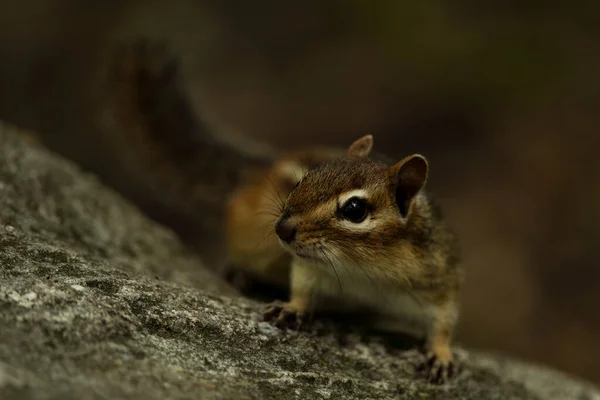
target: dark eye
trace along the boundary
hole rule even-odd
[[[341,217],[355,223],[359,223],[363,221],[366,217],[368,213],[368,205],[366,201],[358,197],[352,197],[342,206],[339,212]]]

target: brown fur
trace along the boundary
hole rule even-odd
[[[389,178],[389,166],[366,159],[354,159],[347,158],[334,161],[306,176],[301,184],[288,198],[285,210],[288,215],[309,215],[323,204],[336,199],[341,193],[355,189],[365,189],[369,192],[374,218],[384,222],[377,230],[362,232],[351,232],[339,229],[335,220],[322,215],[317,215],[313,218],[304,218],[298,224],[300,234],[314,238],[323,238],[353,257],[363,257],[369,260],[383,257],[391,261],[406,257],[405,254],[412,254],[419,265],[411,269],[411,273],[402,278],[408,286],[415,288],[425,288],[437,285],[448,285],[449,278],[454,278],[459,265],[455,237],[446,228],[440,212],[428,200],[416,204],[406,222],[397,216],[398,210],[393,197],[393,187]],[[381,271],[392,277],[396,276],[395,271]]]
[[[314,308],[324,308],[328,304],[318,300],[328,296],[351,308],[367,303],[382,314],[383,325],[391,323],[405,311],[411,325],[426,325],[427,348],[431,355],[427,368],[431,379],[442,382],[451,371],[452,360],[450,346],[462,278],[455,238],[445,226],[438,211],[422,188],[427,178],[427,162],[421,157],[409,157],[392,166],[366,159],[372,149],[372,137],[367,136],[354,143],[345,158],[336,152],[314,150],[293,154],[274,163],[271,155],[253,156],[216,140],[202,120],[191,112],[176,61],[164,55],[164,48],[143,43],[125,50],[114,69],[115,122],[128,134],[123,141],[136,140],[150,168],[162,173],[169,190],[180,191],[192,209],[219,208],[236,187],[268,168],[265,174],[233,193],[226,211],[230,256],[235,269],[247,271],[278,286],[290,283],[292,294],[289,303],[268,310],[265,315],[279,323],[292,315],[301,316]],[[369,222],[374,229],[354,229],[341,225],[337,213],[340,194],[355,189],[365,190],[369,198]],[[297,230],[297,243],[284,252],[273,235],[273,225],[280,216],[288,218]],[[354,299],[341,290],[350,287],[353,279],[359,282]],[[378,298],[380,291],[393,297],[394,302],[387,303]],[[316,248],[330,253],[320,260]]]
[[[281,326],[294,314],[301,320],[308,312],[330,307],[332,303],[318,300],[333,297],[345,299],[348,306],[372,305],[382,316],[383,325],[396,320],[408,319],[417,333],[422,328],[429,356],[426,369],[432,381],[443,382],[454,372],[450,344],[457,317],[459,296],[463,278],[456,237],[446,225],[438,208],[431,200],[423,188],[427,179],[428,166],[425,159],[418,155],[410,156],[392,166],[366,158],[368,145],[354,143],[348,151],[348,157],[334,159],[308,172],[287,198],[280,217],[281,221],[294,229],[294,239],[281,243],[293,255],[291,281],[292,292],[290,302],[269,307],[264,316]],[[366,197],[368,216],[363,222],[349,222],[340,213],[345,196]],[[393,298],[391,304],[377,297],[384,293]]]

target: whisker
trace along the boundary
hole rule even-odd
[[[270,190],[265,192],[264,195],[266,198],[276,210],[280,213],[283,211],[284,203],[281,197],[277,198],[275,189],[274,187],[275,190]],[[274,185],[271,180],[270,182],[272,186],[273,185]]]
[[[317,247],[321,252],[332,268],[335,274],[339,285],[340,290],[340,294],[341,292],[343,295],[343,290],[341,281],[337,271],[333,263],[329,257],[322,248],[318,247]]]
[[[285,202],[285,201],[282,197],[273,180],[269,177],[267,178],[274,190],[277,195],[279,201],[279,205],[282,212],[283,210]]]
[[[272,217],[276,220],[278,217],[279,219],[280,214],[274,210],[264,209],[266,210],[260,210],[255,213],[255,215],[262,216],[268,216]]]
[[[272,217],[278,218],[281,215],[283,210],[283,206],[275,196],[274,192],[268,191],[263,194],[264,198],[268,201],[263,202],[257,210],[263,212],[268,211]],[[261,215],[258,212],[257,215]]]
[[[256,250],[257,249],[265,242],[269,239],[273,237],[275,233],[274,231],[269,231],[256,245],[254,249]]]
[[[370,273],[369,273],[367,268],[361,268],[358,260],[356,256],[350,252],[346,252],[346,256],[350,258],[354,263],[356,268],[357,269],[361,271],[367,276],[369,280],[376,290],[377,294],[382,296],[382,297],[386,303],[391,303],[385,294],[385,291],[381,290],[381,288],[373,278]]]
[[[349,272],[348,265],[347,267],[346,263],[341,263],[340,266],[343,266],[347,276],[350,276],[353,282],[352,282],[355,286],[356,282],[356,274]]]
[[[262,230],[273,231],[274,231],[275,222],[273,221],[263,221],[259,226]]]

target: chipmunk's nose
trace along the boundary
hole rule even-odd
[[[285,218],[280,218],[276,224],[275,229],[276,233],[281,240],[287,243],[293,241],[296,235],[296,228]]]

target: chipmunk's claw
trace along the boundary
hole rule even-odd
[[[276,327],[282,329],[289,329],[298,330],[303,326],[304,320],[304,314],[292,307],[288,303],[274,302],[266,308],[263,314],[264,320],[269,322]]]
[[[444,384],[456,376],[458,369],[456,362],[451,359],[443,359],[433,352],[429,352],[426,356],[425,361],[418,366],[418,371],[424,375],[428,382],[435,384]]]

